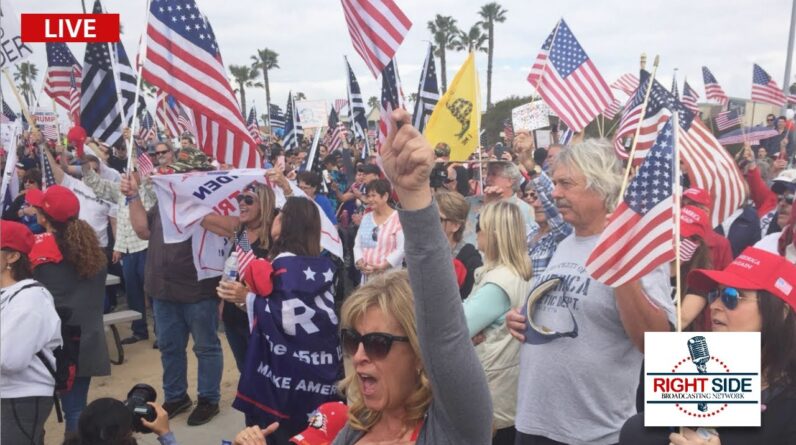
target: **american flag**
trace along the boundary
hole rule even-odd
[[[285,117],[281,110],[279,106],[274,104],[270,104],[269,107],[270,108],[269,115],[269,119],[272,129],[284,129],[285,125]]]
[[[702,66],[702,71],[705,90],[707,100],[714,100],[723,105],[727,104],[729,102],[729,98],[723,90],[710,70],[706,66]]]
[[[77,68],[73,67],[72,73],[70,74],[70,78],[69,111],[69,115],[76,126],[80,126],[80,87],[76,81],[79,76]]]
[[[254,106],[252,106],[249,113],[247,121],[247,125],[249,132],[256,144],[262,144],[262,138],[260,134],[260,131],[256,114],[256,110]]]
[[[681,102],[685,107],[691,111],[696,115],[700,114],[699,113],[699,109],[697,103],[699,96],[697,92],[688,84],[687,80],[685,80],[683,88],[683,92]]]
[[[768,73],[767,73],[758,65],[754,63],[753,72],[753,80],[751,96],[751,100],[754,102],[768,103],[780,107],[785,106],[787,99],[783,91],[771,77]]]
[[[52,167],[49,161],[49,157],[45,154],[44,150],[48,149],[42,146],[40,153],[40,160],[42,167],[42,191],[46,190],[50,186],[56,185],[56,183]]]
[[[578,132],[584,128],[609,105],[613,97],[610,89],[563,19],[561,19],[556,29],[553,30],[545,42],[528,76],[528,80],[536,89],[538,93],[568,127]]]
[[[630,156],[623,146],[624,138],[636,136],[637,127],[641,126],[638,136],[633,162],[640,163],[655,142],[659,130],[676,110],[680,115],[679,121],[681,126],[689,125],[694,116],[692,112],[683,107],[681,103],[675,99],[669,91],[658,82],[653,80],[652,86],[647,104],[646,110],[642,110],[645,96],[651,77],[648,71],[641,70],[640,83],[638,88],[628,101],[617,131],[614,137],[614,145],[617,155],[622,159],[626,159]]]
[[[139,119],[140,119],[140,127],[138,132],[138,136],[145,141],[149,140],[156,137],[156,126],[154,121],[149,111],[145,110]]]
[[[9,121],[15,121],[17,117],[16,113],[15,113],[5,101],[6,100],[2,99],[2,115],[6,117]]]
[[[426,58],[421,73],[417,96],[413,113],[413,126],[421,133],[423,133],[424,128],[436,105],[439,100],[439,91],[436,74],[435,62],[431,44],[429,44]]]
[[[787,99],[789,104],[793,104],[796,103],[796,94],[788,94]]]
[[[282,142],[282,144],[285,149],[296,148],[299,146],[299,137],[297,129],[298,125],[297,118],[297,114],[294,110],[294,104],[292,92],[289,92],[285,116],[285,124]]]
[[[345,128],[340,120],[339,122],[338,114],[333,108],[329,114],[327,131],[328,139],[328,148],[330,153],[342,147],[346,132]]]
[[[611,84],[611,88],[616,89],[625,93],[629,95],[633,95],[637,88],[639,84],[639,80],[637,76],[631,73],[628,73],[621,76],[616,81]]]
[[[725,131],[735,126],[741,125],[741,117],[738,110],[730,110],[719,113],[715,118],[715,122],[717,129],[721,132]]]
[[[242,277],[247,268],[255,256],[248,239],[247,232],[245,228],[237,238],[236,248],[238,265],[238,276]]]
[[[137,109],[133,110],[133,104],[135,100],[135,95],[137,84],[137,73],[132,67],[123,45],[121,41],[114,44],[117,58],[116,65],[119,83],[123,104],[123,108],[125,115],[125,126],[130,126],[134,114],[140,116],[142,112],[146,109],[143,93],[138,96],[139,101]]]
[[[158,126],[166,131],[170,138],[176,137],[183,133],[186,129],[179,121],[179,105],[174,98],[162,90],[158,89],[156,97],[156,119]]]
[[[347,91],[349,108],[349,119],[354,136],[363,138],[365,145],[361,155],[363,160],[367,157],[369,153],[368,125],[364,103],[360,87],[352,69],[348,61],[344,57],[347,70],[346,74],[347,78]]]
[[[621,111],[624,105],[620,99],[615,99],[603,112],[604,116],[609,119],[613,119],[619,111]]]
[[[153,162],[147,153],[136,143],[137,162],[138,166],[137,168],[140,175],[145,176],[149,176],[153,172],[154,168]]]
[[[148,45],[143,67],[144,77],[148,82],[173,96],[181,106],[191,110],[197,139],[197,144],[205,153],[221,162],[241,168],[254,168],[260,165],[258,152],[241,114],[234,94],[230,86],[213,30],[206,17],[199,10],[194,0],[152,0],[150,7],[150,17],[147,27]]]
[[[412,24],[393,0],[341,0],[345,17],[354,48],[363,59],[368,67],[376,78],[390,62]]]
[[[379,124],[378,145],[379,149],[386,139],[390,126],[390,116],[393,111],[399,108],[403,108],[403,103],[396,69],[394,60],[389,62],[382,72],[382,86],[380,106],[380,117]]]
[[[585,266],[590,275],[599,282],[609,286],[616,287],[644,276],[660,265],[674,260],[673,237],[673,190],[675,182],[674,149],[676,135],[673,119],[669,119],[663,126],[646,158],[626,190],[622,200],[610,218]]]
[[[80,65],[65,43],[51,43],[47,42],[46,48],[48,67],[44,82],[44,92],[67,110],[71,110],[70,103],[71,85],[70,80],[73,70],[76,70],[76,80],[78,88],[80,88],[82,77],[82,70]]]
[[[503,121],[503,125],[504,139],[509,142],[513,140],[514,136],[513,126],[511,118],[508,118]]]
[[[683,262],[687,262],[691,260],[694,254],[698,248],[699,244],[687,238],[685,238],[680,240],[680,260]]]
[[[574,134],[574,133],[571,129],[567,128],[562,133],[559,139],[559,144],[564,145],[568,145],[572,138]]]
[[[334,110],[339,114],[341,109],[348,104],[348,103],[347,99],[335,99],[333,105]]]
[[[195,135],[198,134],[192,112],[190,115],[189,115],[187,110],[180,105],[172,96],[169,96],[170,100],[170,107],[172,102],[173,103],[178,113],[177,119],[178,127],[182,129],[183,133],[187,132],[191,132]]]
[[[38,128],[41,132],[44,137],[49,140],[57,140],[59,136],[57,123],[50,123],[38,122],[37,113],[32,116],[37,121],[36,123]]]

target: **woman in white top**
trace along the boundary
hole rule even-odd
[[[366,282],[371,275],[401,268],[404,257],[404,236],[397,212],[388,203],[392,191],[389,182],[383,178],[369,182],[365,187],[366,195],[366,203],[371,211],[364,215],[356,236],[354,248],[354,258],[356,267],[362,272],[362,283]]]
[[[0,380],[0,441],[4,444],[42,444],[44,433],[43,426],[52,409],[55,380],[36,353],[41,351],[45,359],[55,368],[54,349],[62,344],[60,329],[60,320],[55,309],[52,295],[42,286],[31,278],[30,263],[27,257],[34,243],[34,236],[24,224],[3,220],[0,224],[0,314],[0,369],[2,376]]]

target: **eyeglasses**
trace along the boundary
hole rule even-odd
[[[374,241],[374,242],[378,240],[379,228],[378,226],[375,226],[372,231],[372,241]]]
[[[537,199],[537,195],[535,191],[530,191],[525,193],[525,196],[532,201],[534,201]]]
[[[711,304],[716,300],[720,298],[724,306],[729,310],[734,310],[737,308],[739,300],[748,299],[755,299],[755,297],[748,297],[742,296],[738,290],[730,287],[721,288],[711,291],[708,295],[709,304]]]
[[[787,194],[782,194],[778,195],[778,202],[783,201],[791,205],[794,203],[794,199],[795,195],[794,193],[785,193]]]
[[[235,198],[239,204],[242,202],[246,203],[245,204],[250,206],[254,204],[255,200],[252,196],[248,195],[238,194]]]
[[[371,360],[377,360],[385,358],[390,352],[392,344],[396,341],[409,342],[409,338],[405,336],[397,336],[386,333],[376,332],[361,335],[353,329],[341,329],[341,338],[344,353],[348,356],[356,355],[360,342],[363,346],[366,354]]]
[[[156,156],[162,156],[167,154],[168,152],[169,154],[169,150],[165,150],[167,151],[155,151]]]

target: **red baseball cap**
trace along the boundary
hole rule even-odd
[[[707,213],[698,207],[688,205],[690,206],[685,206],[681,209],[680,228],[680,233],[681,237],[686,238],[696,235],[703,239],[707,230],[709,230]]]
[[[710,194],[706,191],[702,189],[693,187],[684,191],[682,196],[708,208],[712,208],[712,200]]]
[[[699,290],[708,291],[720,286],[733,287],[738,289],[753,290],[764,290],[773,294],[787,303],[796,311],[796,266],[783,257],[754,247],[748,247],[729,265],[722,271],[699,269],[692,271],[688,276],[688,284]]]
[[[80,205],[77,197],[72,191],[65,187],[58,185],[54,185],[47,188],[45,192],[35,189],[30,189],[26,194],[26,201],[33,206],[39,208],[52,219],[59,222],[65,222],[71,218],[75,217],[79,214]]]
[[[0,248],[14,250],[25,254],[29,254],[34,244],[34,236],[28,227],[21,223],[5,220],[0,220]]]
[[[290,442],[299,445],[328,445],[332,443],[339,432],[345,425],[347,420],[348,408],[343,402],[328,402],[319,406],[310,418],[308,428],[290,439]]]

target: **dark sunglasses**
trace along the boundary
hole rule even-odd
[[[372,235],[372,241],[376,242],[378,239],[379,228],[380,227],[376,226],[373,228]]]
[[[778,202],[783,201],[791,205],[793,204],[795,195],[794,193],[788,193],[784,194],[778,195]]]
[[[361,342],[365,352],[371,360],[377,360],[382,359],[389,354],[392,345],[394,341],[409,342],[409,338],[405,336],[397,336],[385,333],[375,332],[362,335],[352,329],[341,329],[341,338],[344,353],[349,356],[355,355]]]
[[[250,206],[254,204],[255,200],[252,196],[248,195],[238,194],[235,198],[240,205],[241,202],[245,202],[245,204]]]
[[[155,151],[155,154],[158,156],[164,155],[170,152],[167,150],[165,151]]]
[[[750,297],[743,297],[737,289],[729,287],[722,288],[711,291],[708,295],[708,298],[710,305],[720,297],[724,306],[729,310],[734,310],[737,308],[739,300]]]

